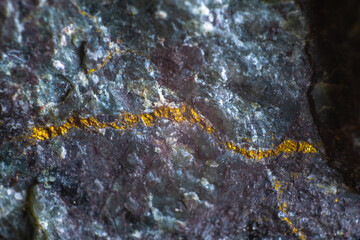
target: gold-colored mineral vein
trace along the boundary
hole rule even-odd
[[[230,150],[249,159],[256,159],[259,161],[264,158],[268,158],[277,156],[282,153],[291,154],[296,152],[307,153],[315,153],[317,152],[314,146],[306,142],[299,142],[289,139],[284,141],[276,147],[270,149],[260,150],[248,150],[239,146],[232,142],[222,140],[222,138],[212,126],[209,121],[204,118],[188,105],[185,104],[180,107],[176,107],[162,106],[157,108],[152,112],[136,115],[131,113],[125,112],[117,119],[114,122],[108,123],[99,122],[96,118],[92,117],[85,118],[77,117],[70,117],[63,125],[57,126],[56,125],[35,127],[31,130],[31,134],[29,140],[41,141],[53,138],[67,133],[72,128],[86,129],[91,127],[97,129],[114,128],[112,129],[125,130],[135,128],[141,120],[145,126],[149,127],[155,124],[158,119],[168,119],[179,124],[183,123],[187,123],[191,125],[197,124],[202,128],[226,149]]]
[[[105,66],[114,55],[118,55],[120,54],[127,53],[143,55],[143,54],[135,50],[129,49],[122,49],[117,48],[113,49],[107,50],[107,52],[102,61],[103,62],[99,64],[94,68],[92,68],[87,71],[88,75],[99,70]],[[82,10],[76,2],[72,1],[72,3],[80,14],[89,18],[94,24],[97,32],[102,39],[103,35],[104,35],[100,28],[96,17]],[[121,41],[121,40],[117,41],[120,45]],[[110,46],[109,43],[108,41],[108,46]]]
[[[293,233],[297,235],[300,239],[300,240],[304,240],[306,239],[306,235],[299,229],[296,228],[294,224],[290,221],[289,215],[287,211],[287,206],[286,202],[282,202],[280,199],[280,197],[283,192],[282,187],[280,181],[278,181],[274,178],[271,180],[273,180],[274,188],[276,192],[276,196],[279,208],[279,210],[282,214],[285,217],[282,217],[282,220],[286,222],[290,228]]]
[[[91,19],[95,26],[96,30],[100,36],[101,38],[102,32],[99,27],[97,22],[97,18],[94,16],[82,10],[79,6],[75,1],[71,1],[71,2],[75,7],[80,14],[87,17]]]

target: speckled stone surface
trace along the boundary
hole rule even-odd
[[[0,3],[0,238],[9,239],[335,239],[356,239],[360,237],[360,196],[345,185],[341,174],[328,165],[324,145],[312,117],[308,96],[313,70],[306,47],[310,26],[300,5],[291,0],[267,1],[207,0],[69,1],[5,0]]]

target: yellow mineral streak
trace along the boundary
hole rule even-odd
[[[281,202],[280,200],[280,196],[283,192],[282,187],[280,181],[276,181],[273,177],[273,182],[274,188],[276,192],[277,201],[278,201],[279,210],[285,217],[282,218],[282,220],[286,222],[294,234],[297,234],[300,240],[304,240],[306,239],[306,235],[299,229],[296,228],[294,224],[290,221],[288,212],[287,211],[287,206],[286,202]]]
[[[282,220],[286,221],[289,226],[293,232],[294,233],[298,235],[298,236],[301,240],[305,240],[306,238],[305,234],[300,230],[296,228],[290,220],[286,217],[282,219]]]
[[[44,127],[36,127],[32,129],[32,133],[30,137],[29,136],[29,140],[38,140],[40,141],[49,139],[54,138],[60,135],[65,135],[68,131],[69,129],[74,128],[79,128],[83,129],[86,128],[93,127],[97,129],[112,128],[119,129],[121,128],[116,125],[116,123],[103,123],[92,117],[86,118],[79,118],[75,119],[74,117],[70,117],[64,124],[60,126],[53,126],[55,125]]]
[[[185,105],[181,108],[171,108],[170,111],[173,116],[174,116],[174,120],[179,123],[183,122],[184,120],[185,122],[184,114],[186,111],[186,107]]]
[[[190,109],[191,115],[192,119],[191,117],[191,121],[192,123],[196,122],[200,122],[202,120],[196,112],[192,109]]]
[[[153,124],[153,122],[154,118],[149,114],[142,114],[140,117],[145,125],[148,126],[152,126]]]
[[[116,48],[115,49],[107,50],[107,53],[104,58],[102,62],[103,63],[98,64],[96,67],[91,69],[86,72],[89,74],[95,72],[104,67],[115,54],[118,55],[122,53],[129,53],[133,54],[137,52],[134,50],[127,50]],[[95,28],[100,37],[103,37],[104,34],[102,32],[98,24],[97,19],[96,17],[82,10],[81,9],[75,1],[71,1],[72,3],[80,14],[87,17],[91,19],[95,26]],[[121,40],[117,40],[118,44],[121,44]],[[110,46],[109,43],[108,41],[108,46]]]
[[[111,60],[114,55],[118,55],[126,53],[130,53],[133,54],[137,51],[132,50],[128,50],[116,48],[117,49],[107,50],[107,55],[105,55],[105,56],[102,63],[97,65],[97,67],[95,68],[90,69],[87,73],[90,74],[99,70],[105,66],[109,61],[110,60]]]
[[[75,1],[71,1],[71,2],[75,7],[80,14],[89,18],[92,20],[95,26],[96,30],[101,37],[101,35],[102,33],[97,23],[97,21],[96,17],[95,17],[90,14],[86,12],[81,10],[81,9]]]
[[[78,128],[82,129],[89,128],[101,129],[108,128],[123,130],[135,128],[141,120],[145,126],[149,127],[154,125],[158,119],[168,119],[179,124],[186,122],[191,125],[197,124],[213,137],[214,137],[218,144],[223,145],[225,148],[243,156],[249,159],[256,159],[259,161],[264,158],[274,157],[283,153],[288,154],[292,154],[296,152],[307,153],[317,153],[316,149],[310,144],[306,142],[299,142],[292,140],[286,140],[276,147],[264,150],[249,150],[238,146],[232,142],[223,141],[218,132],[214,129],[209,121],[204,118],[192,108],[185,104],[180,107],[159,106],[153,112],[136,115],[131,113],[125,112],[117,119],[114,122],[108,123],[99,122],[96,118],[92,117],[84,118],[70,118],[62,126],[33,127],[31,136],[28,139],[42,141],[66,134],[70,128]]]
[[[113,56],[122,54],[126,54],[126,53],[142,55],[141,53],[135,50],[129,49],[119,49],[117,46],[115,49],[107,50],[107,53],[104,58],[102,62],[103,63],[97,64],[97,66],[96,67],[88,70],[87,73],[88,74],[90,74],[99,70],[105,66],[113,57]],[[98,33],[101,34],[101,32]],[[99,29],[98,31],[100,31]]]
[[[112,54],[108,49],[107,54],[104,59],[103,62],[103,63],[97,65],[97,67],[92,69],[88,70],[88,74],[92,74],[90,73],[97,71],[105,66],[112,57]]]
[[[316,153],[317,151],[314,146],[306,142],[298,142],[294,140],[285,140],[285,141],[281,143],[281,144],[274,148],[265,150],[252,150],[248,151],[247,149],[243,148],[241,148],[230,142],[226,143],[227,149],[234,151],[234,152],[242,155],[247,158],[254,158],[258,160],[259,161],[264,158],[273,157],[277,156],[282,153],[291,154],[296,153],[294,152],[309,153]]]
[[[276,192],[281,194],[282,193],[284,192],[281,190],[281,183],[279,181],[275,181],[274,183],[275,189]]]
[[[125,112],[122,116],[123,116],[123,120],[124,124],[130,127],[135,127],[139,121],[139,120],[138,116],[135,115],[130,113]]]

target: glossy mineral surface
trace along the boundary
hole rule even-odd
[[[0,4],[0,52],[0,238],[11,239],[270,239],[360,238],[360,198],[343,184],[341,176],[327,165],[323,146],[310,113],[307,95],[312,70],[305,51],[305,42],[309,29],[301,9],[293,1],[179,0],[27,1],[3,0]]]

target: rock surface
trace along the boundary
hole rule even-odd
[[[343,238],[356,239],[360,237],[360,197],[344,179],[341,173],[327,164],[328,142],[313,121],[312,110],[320,114],[327,111],[328,92],[344,90],[325,82],[314,85],[314,65],[310,63],[316,55],[309,55],[307,42],[310,29],[303,1],[298,4],[291,0],[242,1],[232,0],[137,0],[69,1],[5,0],[0,3],[0,169],[0,238],[9,239],[277,239],[320,239]],[[315,101],[309,103],[309,88]]]

